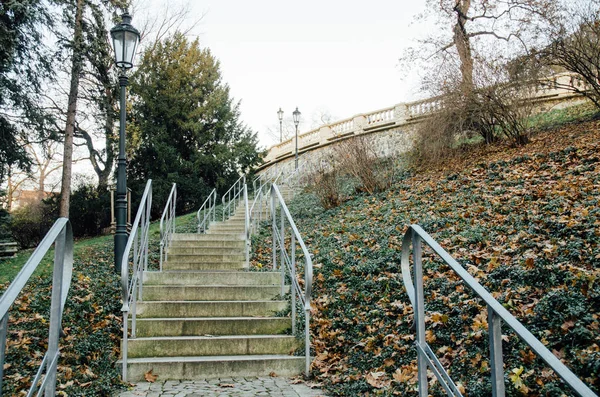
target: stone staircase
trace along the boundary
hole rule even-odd
[[[303,372],[305,358],[290,355],[300,344],[294,336],[286,335],[291,328],[291,318],[277,317],[276,313],[289,307],[289,303],[281,299],[281,276],[279,272],[252,272],[245,268],[244,208],[240,208],[228,221],[211,224],[207,234],[175,234],[162,272],[148,272],[144,274],[143,299],[137,303],[137,323],[136,338],[129,340],[128,381],[144,380],[144,374],[151,370],[161,380],[201,379],[223,377],[267,376],[274,373],[279,376],[293,376]]]

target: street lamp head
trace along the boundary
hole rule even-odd
[[[131,16],[126,11],[122,16],[122,22],[113,27],[110,32],[113,40],[113,44],[115,52],[115,62],[117,67],[124,69],[129,69],[133,67],[133,60],[136,48],[140,38],[140,32],[131,25]]]
[[[300,112],[297,107],[293,113],[293,119],[294,123],[296,126],[297,127],[299,123],[300,119],[301,112]]]
[[[277,112],[279,120],[280,121],[284,120],[283,119],[283,115],[284,113],[282,109],[280,107],[278,111],[279,112]]]

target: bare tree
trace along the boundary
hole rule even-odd
[[[556,87],[571,90],[586,97],[592,101],[600,109],[600,1],[592,0],[588,2],[576,2],[568,4],[564,11],[565,15],[555,27],[551,44],[541,50],[538,57],[539,63],[557,71],[569,71],[577,74],[579,78],[572,79],[567,84],[559,81],[554,82]]]
[[[33,188],[34,186],[37,191],[37,201],[41,202],[48,185],[50,176],[62,168],[61,155],[59,151],[60,142],[51,140],[46,140],[39,143],[28,143],[22,144],[32,160],[30,172],[16,170],[12,170],[7,179],[6,203],[7,209],[10,212],[16,193],[24,187]],[[78,159],[73,162],[81,161],[85,159]]]
[[[421,41],[417,47],[409,49],[401,59],[406,64],[413,64],[417,59],[429,63],[428,71],[432,76],[429,80],[437,81],[439,64],[458,68],[461,78],[461,89],[465,95],[469,95],[475,88],[474,71],[476,70],[475,63],[481,59],[497,59],[497,56],[515,56],[525,53],[529,53],[530,49],[544,43],[547,38],[544,33],[546,27],[555,23],[558,13],[558,0],[498,0],[491,2],[487,0],[427,0],[427,12],[418,18],[430,22],[433,17],[437,25],[443,29]],[[433,84],[434,89],[439,85]]]

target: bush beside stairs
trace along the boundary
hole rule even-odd
[[[137,303],[137,321],[136,338],[129,338],[128,381],[141,381],[149,371],[160,380],[204,379],[218,377],[268,376],[274,374],[278,376],[294,376],[303,372],[305,358],[289,355],[302,344],[293,335],[286,335],[291,328],[291,318],[274,316],[289,307],[289,303],[281,299],[281,274],[277,272],[252,272],[245,267],[244,208],[240,207],[227,221],[213,223],[206,234],[174,234],[162,272],[145,272],[142,300]],[[266,209],[263,216],[269,216]]]

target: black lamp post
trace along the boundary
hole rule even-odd
[[[120,119],[119,142],[119,153],[117,163],[117,177],[116,200],[115,210],[116,214],[116,230],[114,240],[114,248],[115,268],[117,273],[121,273],[121,264],[128,238],[127,227],[127,202],[125,142],[126,102],[126,88],[128,81],[126,70],[133,67],[133,60],[136,48],[140,38],[140,33],[131,24],[131,17],[126,11],[122,16],[122,22],[113,27],[110,31],[115,52],[115,64],[120,70],[119,78],[120,92]]]
[[[284,113],[282,109],[280,108],[278,112],[277,112],[280,124],[280,144],[282,141],[282,127],[283,113]]]
[[[293,113],[293,119],[295,126],[296,131],[295,136],[295,168],[297,171],[298,167],[298,127],[300,119],[301,112],[300,112],[297,107]]]

